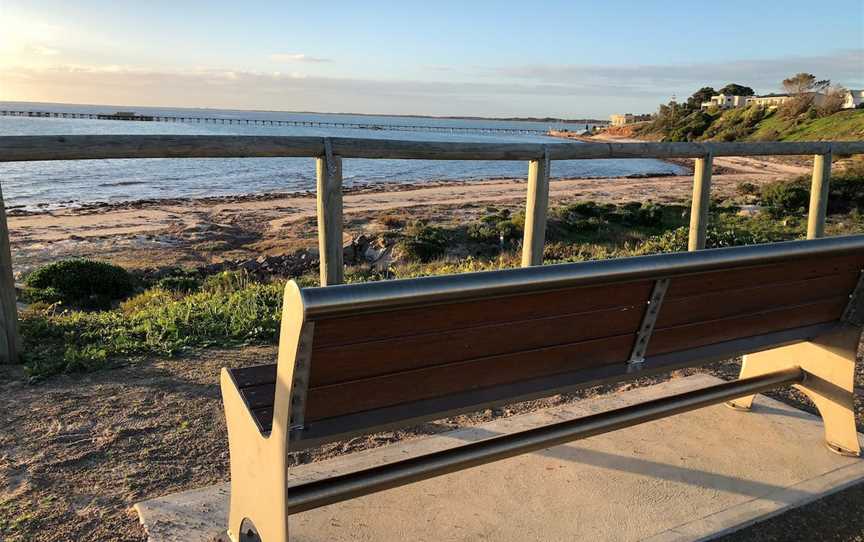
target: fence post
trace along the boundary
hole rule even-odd
[[[0,187],[0,364],[17,363],[20,346],[20,338],[18,332],[17,302],[12,269],[10,241],[4,199]]]
[[[340,157],[333,156],[329,141],[325,139],[325,156],[316,158],[317,190],[317,212],[321,287],[343,283],[343,239],[342,161]]]
[[[692,199],[688,243],[688,250],[693,251],[705,248],[707,228],[709,216],[710,195],[713,159],[713,155],[709,153],[703,157],[695,159],[693,194]]]
[[[521,263],[522,267],[542,265],[543,257],[549,195],[549,178],[550,162],[547,150],[542,160],[530,160],[529,167],[525,221]]]
[[[824,154],[818,154],[814,156],[814,164],[811,185],[811,192],[809,204],[807,234],[807,239],[812,239],[819,238],[824,236],[825,224],[826,220],[832,157],[832,153],[830,151]]]

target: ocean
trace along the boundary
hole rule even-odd
[[[315,168],[313,158],[210,159],[159,159],[0,163],[0,181],[7,208],[47,209],[101,202],[119,202],[146,199],[207,197],[280,192],[307,192],[315,189]],[[540,135],[421,132],[385,130],[198,123],[176,123],[48,118],[0,117],[0,135],[163,134],[324,136],[442,141],[495,142],[558,144],[563,140]],[[200,109],[67,105],[12,102],[0,102],[0,110],[20,110],[113,113],[117,111],[133,111],[140,115],[189,116],[242,119],[307,120],[384,125],[412,125],[479,128],[497,127],[545,130],[563,127],[559,124],[541,122],[414,118],[378,116]],[[526,177],[526,162],[492,161],[457,161],[348,159],[343,162],[343,182],[346,187],[383,183],[419,183],[431,181],[492,179]],[[616,177],[631,175],[683,173],[682,167],[654,159],[614,159],[553,161],[551,177],[568,178]],[[562,125],[572,130],[584,129],[583,125]]]

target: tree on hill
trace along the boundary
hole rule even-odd
[[[725,86],[719,90],[719,94],[742,96],[753,96],[756,92],[750,87],[744,86],[734,83],[730,83]]]
[[[690,97],[687,100],[687,109],[700,109],[702,103],[705,102],[710,101],[711,97],[718,93],[711,87],[703,87],[697,91]]]
[[[830,80],[817,80],[813,74],[803,72],[795,75],[782,81],[782,86],[790,95],[799,96],[807,93],[823,91],[830,86]]]
[[[814,108],[815,94],[826,91],[830,86],[830,80],[817,80],[813,74],[802,72],[782,80],[782,86],[793,99],[783,104],[780,110],[782,115],[788,118],[796,118],[809,111]]]

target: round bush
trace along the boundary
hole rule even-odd
[[[777,217],[789,215],[802,215],[808,206],[809,200],[809,189],[806,179],[798,179],[790,181],[777,181],[764,185],[761,190],[761,198],[763,205],[767,207],[769,211],[773,216]]]
[[[134,282],[130,274],[123,268],[109,263],[83,259],[72,259],[59,261],[39,268],[27,277],[26,285],[35,292],[30,296],[39,298],[42,293],[50,291],[52,298],[67,304],[87,308],[103,308],[109,306],[113,300],[123,299],[134,291]]]
[[[440,228],[429,226],[423,223],[414,223],[406,229],[405,236],[399,244],[405,255],[414,260],[418,260],[422,262],[428,262],[444,254],[448,244],[448,239],[444,230]]]

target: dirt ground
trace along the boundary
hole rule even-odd
[[[218,369],[270,362],[276,356],[274,347],[252,347],[233,350],[203,350],[172,359],[153,358],[115,369],[86,374],[56,377],[36,385],[27,384],[18,368],[0,367],[0,539],[6,542],[73,541],[144,541],[146,536],[129,506],[144,499],[224,481],[229,477],[227,443],[218,384]],[[830,497],[726,537],[725,541],[822,540],[852,542],[864,541],[864,483]],[[296,455],[295,462],[308,462],[379,445],[420,434],[430,434],[603,393],[657,382],[661,377],[530,402],[426,424],[411,431],[385,433],[354,439]],[[859,363],[857,417],[860,431],[864,428],[864,369]],[[738,365],[735,361],[712,365],[704,370],[725,378],[737,377]],[[772,395],[801,408],[813,411],[800,394],[789,389]],[[681,370],[672,377],[694,372]]]

